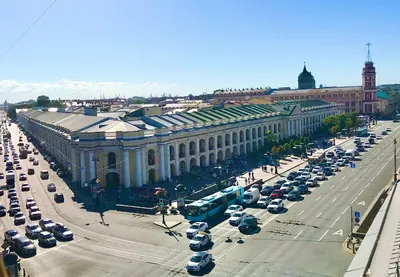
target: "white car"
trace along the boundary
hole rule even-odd
[[[200,251],[202,252],[198,252],[194,253],[194,254],[189,261],[186,266],[186,268],[189,272],[194,271],[192,272],[196,272],[200,271],[212,262],[212,254],[209,253],[204,251]]]
[[[237,211],[242,211],[243,209],[244,208],[240,205],[230,205],[224,213],[225,216],[231,216],[232,214],[233,213]]]
[[[326,178],[325,173],[321,172],[320,172],[316,175],[316,179],[319,181],[324,181]]]
[[[239,225],[243,219],[247,216],[247,213],[243,211],[237,211],[239,212],[234,212],[231,216],[229,220],[229,223],[232,225]]]
[[[284,208],[284,204],[282,199],[273,199],[275,200],[271,201],[267,208],[268,210],[268,211],[272,212],[276,212],[280,211]]]
[[[286,183],[282,185],[280,189],[282,193],[286,194],[290,192],[292,189],[293,191],[293,187],[290,183]]]
[[[336,164],[339,166],[345,166],[346,162],[346,160],[344,159],[339,159]]]
[[[203,232],[207,230],[208,228],[208,224],[205,222],[195,222],[187,229],[186,233],[188,238],[192,238],[200,232]]]
[[[312,173],[316,174],[321,171],[322,171],[322,168],[319,166],[317,166],[313,168]]]
[[[268,196],[263,196],[258,200],[257,205],[258,207],[262,207],[263,208],[267,207],[271,200],[272,199]]]
[[[310,172],[312,171],[312,169],[311,165],[307,165],[303,168],[306,169],[303,171]]]
[[[315,178],[310,178],[312,179],[308,179],[305,184],[309,187],[315,187],[317,184],[317,179]]]
[[[337,165],[335,164],[334,164],[330,166],[331,170],[335,172],[337,172],[339,169]]]
[[[191,249],[193,249],[197,250],[208,245],[212,240],[212,235],[204,232],[199,232],[197,235],[196,234],[192,240],[191,239],[189,245]]]
[[[311,174],[307,172],[303,172],[301,175],[302,178],[303,176],[304,180],[307,180],[311,178]]]
[[[369,148],[372,146],[367,142],[365,142],[363,146],[365,147],[363,148]]]

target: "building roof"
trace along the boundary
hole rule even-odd
[[[82,114],[64,113],[57,112],[39,111],[28,111],[26,112],[22,112],[21,115],[29,118],[32,120],[37,121],[43,124],[52,126],[64,132],[69,133],[75,131],[79,131],[85,128],[92,126],[92,125],[106,120],[105,118],[92,116],[87,116]]]
[[[377,91],[376,94],[377,98],[385,99],[385,100],[389,99],[388,93],[387,95],[385,92],[381,91]]]
[[[99,117],[116,118],[116,119],[119,118],[124,117],[126,114],[126,112],[101,112],[97,113],[98,118]]]
[[[276,96],[286,94],[309,94],[330,93],[351,92],[356,92],[362,90],[362,86],[347,86],[345,87],[336,87],[324,88],[306,89],[302,89],[282,90],[276,90],[271,93],[272,96]]]
[[[300,73],[298,77],[299,81],[304,80],[314,80],[314,78],[312,74],[310,73],[312,72],[307,71],[306,66],[305,64],[303,70],[301,73]]]

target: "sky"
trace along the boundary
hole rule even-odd
[[[210,93],[219,88],[280,87],[289,86],[296,89],[298,75],[302,70],[304,62],[315,77],[317,85],[334,86],[361,85],[361,70],[367,56],[366,42],[371,42],[371,55],[377,69],[377,84],[399,83],[400,55],[399,17],[400,1],[396,0],[379,1],[343,0],[330,1],[312,0],[250,0],[57,0],[52,6],[53,0],[6,0],[0,2],[0,101],[14,102],[36,98],[40,95],[47,95],[52,99],[86,98],[147,96],[200,94],[204,92]],[[50,5],[51,7],[37,22],[33,24]]]

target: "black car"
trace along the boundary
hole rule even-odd
[[[300,199],[300,194],[298,190],[293,190],[289,192],[287,196],[287,200],[292,201],[296,201]]]
[[[281,186],[285,183],[286,183],[286,180],[282,179],[278,180],[277,180],[274,185],[275,190],[276,189],[280,189]]]
[[[54,196],[54,201],[57,203],[63,203],[64,201],[64,195],[61,193],[55,193]]]
[[[258,225],[257,219],[254,216],[250,215],[243,219],[242,221],[239,225],[238,227],[239,231],[243,233],[250,232],[256,229]]]
[[[294,171],[290,172],[289,173],[287,176],[287,178],[289,181],[293,181],[298,175],[298,173]]]
[[[5,216],[7,212],[6,213],[6,208],[2,205],[0,203],[0,217],[1,217]]]
[[[50,232],[46,231],[42,231],[38,236],[39,245],[44,246],[53,247],[51,246],[56,246],[57,242],[54,236]]]
[[[262,190],[260,191],[261,195],[265,196],[269,196],[272,191],[274,190],[274,186],[269,185],[265,185],[267,186],[264,186]]]
[[[32,241],[25,237],[20,237],[15,240],[15,247],[16,251],[22,254],[31,256],[35,256],[37,251],[35,246]]]
[[[323,173],[327,176],[331,176],[332,174],[332,169],[329,167],[324,167],[323,169]]]

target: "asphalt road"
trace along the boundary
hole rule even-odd
[[[400,135],[400,128],[395,123],[385,123],[376,130],[377,135],[385,127],[391,127],[393,132],[368,151],[362,154],[354,169],[347,167],[324,182],[302,201],[286,204],[288,211],[283,214],[273,215],[262,209],[246,209],[259,218],[261,229],[258,234],[243,236],[225,220],[212,229],[214,245],[211,251],[215,260],[215,266],[207,274],[211,276],[342,276],[351,261],[352,257],[342,251],[341,245],[350,231],[350,204],[357,211],[364,212],[379,190],[389,182],[392,174],[393,137]],[[188,247],[188,240],[184,237],[188,222],[176,228],[174,233],[165,234],[165,230],[156,228],[151,223],[153,218],[146,219],[136,218],[129,213],[107,212],[105,218],[112,224],[108,227],[99,224],[100,218],[98,214],[88,212],[68,197],[65,204],[54,204],[53,194],[46,191],[46,185],[50,182],[56,183],[58,189],[70,196],[72,191],[51,171],[50,181],[40,180],[38,172],[42,169],[48,169],[48,164],[40,158],[40,165],[36,168],[36,174],[28,177],[28,182],[31,186],[31,192],[20,192],[20,182],[17,182],[18,196],[23,207],[27,197],[34,197],[42,213],[43,218],[47,217],[64,224],[74,232],[76,238],[71,242],[60,242],[57,247],[49,249],[38,248],[38,253],[35,257],[22,260],[22,264],[31,276],[186,276],[185,265],[192,253]],[[0,219],[3,231],[14,228],[24,234],[24,227],[15,227],[8,216]],[[17,145],[18,135],[17,126],[12,125],[13,142]],[[24,173],[31,163],[27,160],[21,160]],[[344,143],[343,148],[353,146],[353,141]],[[8,202],[6,194],[0,200],[8,206]],[[233,240],[230,244],[224,241],[228,235]],[[242,237],[243,243],[236,243]]]

